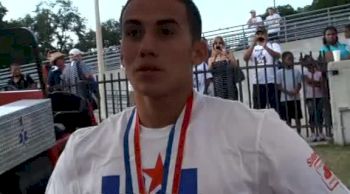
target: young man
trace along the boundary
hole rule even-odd
[[[278,87],[281,92],[280,101],[280,114],[282,119],[286,121],[288,125],[291,125],[291,120],[293,119],[295,120],[298,133],[301,134],[301,125],[300,120],[302,117],[301,105],[300,100],[300,93],[302,81],[302,75],[300,70],[294,68],[294,57],[291,52],[287,51],[282,54],[282,62],[285,68],[280,69],[277,73],[277,81]]]
[[[130,0],[124,8],[121,19],[123,64],[134,88],[136,107],[118,114],[106,120],[97,127],[79,130],[71,136],[51,178],[46,193],[55,194],[103,193],[108,194],[117,193],[121,194],[158,193],[206,194],[249,193],[332,193],[330,192],[346,193],[345,186],[328,170],[327,177],[335,181],[330,182],[323,177],[323,163],[319,162],[318,157],[298,135],[287,127],[274,112],[252,111],[240,103],[204,96],[194,93],[192,87],[192,65],[201,63],[206,58],[207,49],[200,39],[201,35],[201,25],[200,14],[192,1],[168,0]]]

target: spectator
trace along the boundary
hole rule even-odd
[[[277,81],[278,87],[281,92],[280,99],[280,114],[282,119],[286,121],[288,125],[291,125],[291,120],[294,119],[296,123],[297,131],[301,135],[301,125],[300,120],[302,117],[301,105],[300,100],[300,94],[302,79],[302,75],[300,70],[294,68],[294,57],[292,53],[288,51],[282,54],[282,63],[284,66],[284,68],[277,71]]]
[[[247,23],[249,31],[248,38],[249,36],[249,44],[250,44],[254,37],[257,29],[260,26],[264,26],[263,21],[261,17],[256,15],[256,11],[255,10],[251,10],[250,12],[251,16],[248,21]]]
[[[127,194],[137,193],[198,194],[227,194],[256,193],[267,194],[274,193],[283,194],[287,193],[300,194],[328,194],[332,193],[345,194],[349,191],[320,160],[318,155],[272,111],[258,111],[252,110],[240,103],[209,97],[193,92],[192,83],[192,65],[201,63],[207,56],[205,45],[201,40],[201,21],[199,12],[192,0],[181,1],[167,0],[130,0],[123,8],[120,19],[122,38],[121,50],[127,75],[134,87],[136,108],[128,109],[106,119],[98,126],[78,130],[72,134],[50,178],[46,192],[48,194],[118,193]],[[330,180],[333,192],[329,189]],[[327,171],[325,177],[322,170]]]
[[[317,64],[311,56],[306,55],[302,61],[303,65],[307,68],[304,75],[305,91],[306,105],[308,110],[309,116],[309,122],[311,130],[311,134],[310,139],[312,142],[325,140],[325,136],[323,133],[323,101],[325,97],[323,93],[323,89],[322,87],[323,83],[322,72],[317,68]]]
[[[345,26],[345,30],[344,34],[347,47],[347,48],[350,52],[350,24],[348,24]]]
[[[249,61],[256,66],[257,70],[257,75],[255,69],[252,74],[256,76],[252,79],[253,87],[253,107],[256,109],[264,109],[268,105],[278,111],[277,109],[279,98],[279,93],[276,85],[275,80],[277,61],[280,58],[281,48],[279,44],[274,42],[269,41],[266,29],[263,27],[258,27],[256,34],[251,46],[247,49],[244,55],[244,59],[247,63]],[[265,67],[268,65],[270,67]]]
[[[36,87],[36,85],[34,81],[29,74],[27,75],[22,74],[20,66],[18,63],[12,63],[10,66],[11,76],[9,80],[8,79],[7,90],[18,90],[35,89]]]
[[[265,22],[265,26],[267,26],[268,30],[269,41],[270,40],[277,40],[279,39],[280,27],[281,16],[277,13],[275,8],[268,8],[267,13],[268,11],[268,15],[266,18]]]
[[[57,91],[61,91],[64,89],[63,86],[64,84],[62,80],[62,74],[65,68],[65,62],[64,58],[65,56],[63,53],[59,52],[53,52],[55,53],[51,53],[49,57],[50,57],[49,61],[51,65],[51,67],[48,74],[48,91],[50,92]]]
[[[208,87],[212,80],[212,75],[210,71],[209,70],[208,65],[206,62],[202,62],[202,63],[197,65],[193,67],[193,85],[194,87],[199,93],[204,94],[208,94]]]
[[[42,67],[42,69],[43,79],[46,86],[46,90],[47,89],[49,88],[48,79],[48,75],[50,70],[52,66],[51,61],[50,63],[51,54],[57,51],[49,50],[48,49],[46,57],[47,61],[45,61]]]
[[[98,91],[98,84],[95,80],[90,70],[87,66],[82,59],[83,52],[75,48],[69,51],[69,55],[71,62],[70,64],[67,64],[62,76],[65,83],[69,88],[70,92],[85,99],[89,101],[95,110],[97,108],[99,95]]]
[[[333,54],[332,50],[333,51],[338,50],[340,51],[340,56],[341,60],[345,60],[350,59],[350,52],[347,48],[346,44],[340,43],[338,39],[338,34],[337,30],[334,26],[330,26],[324,29],[323,38],[323,45],[320,50],[322,52],[325,54],[325,58],[326,62],[333,61],[334,61]]]
[[[226,50],[225,45],[223,38],[219,36],[215,38],[212,47],[212,54],[208,61],[208,65],[210,70],[212,71],[214,87],[214,95],[223,98],[227,99],[238,100],[238,92],[237,88],[236,83],[242,81],[242,74],[240,74],[240,70],[237,66],[237,62],[232,52]]]

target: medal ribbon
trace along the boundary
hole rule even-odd
[[[137,113],[134,109],[129,119],[125,133],[124,138],[124,156],[126,179],[126,194],[132,194],[137,190],[134,190],[132,182],[133,178],[132,173],[130,162],[130,150],[129,137],[132,126],[135,125],[134,132],[134,148],[135,158],[136,174],[137,180],[138,190],[140,194],[147,194],[145,187],[142,169],[141,145],[140,142],[140,121],[138,117]],[[180,132],[178,143],[174,174],[173,179],[172,190],[171,194],[178,194],[180,186],[181,173],[182,163],[183,161],[187,130],[190,122],[192,110],[193,100],[193,94],[187,100],[185,108],[184,116]],[[167,144],[165,160],[163,170],[163,178],[161,188],[161,194],[165,194],[167,189],[169,171],[170,167],[172,151],[176,129],[177,123],[180,119],[179,117],[176,122],[173,126],[170,132]]]

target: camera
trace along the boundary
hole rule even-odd
[[[265,39],[266,38],[260,37],[258,39],[259,42],[263,42]]]

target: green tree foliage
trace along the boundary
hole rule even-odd
[[[121,35],[120,32],[120,26],[119,22],[113,19],[111,19],[104,22],[101,25],[101,29],[102,33],[103,45],[105,48],[108,47],[118,45],[120,44]],[[96,33],[95,31],[90,29],[87,33],[86,33],[80,38],[79,39],[79,43],[74,46],[78,48],[81,50],[86,51],[90,49],[96,48]]]
[[[350,0],[313,0],[313,2],[311,6],[312,11],[313,10],[325,8],[341,5],[347,4],[350,3]]]
[[[298,11],[293,8],[290,4],[285,5],[277,6],[277,10],[278,10],[280,15],[282,16],[293,15],[291,14],[296,14]]]
[[[5,26],[5,22],[4,24],[3,18],[6,14],[8,10],[1,4],[1,1],[0,4],[0,28],[6,27]]]
[[[119,45],[119,42],[121,38],[120,30],[120,26],[119,22],[113,19],[111,19],[103,23],[102,24],[102,34],[104,43],[104,47],[114,46],[115,45]]]
[[[94,31],[90,29],[89,31],[79,38],[79,42],[74,46],[77,48],[78,48],[83,51],[88,51],[93,48],[96,48],[96,35],[95,31]]]
[[[38,5],[36,11],[37,16],[35,21],[37,21],[35,30],[39,32],[39,39],[43,40],[41,45],[46,49],[52,49],[53,46],[58,50],[65,52],[72,48],[73,44],[73,40],[72,35],[77,36],[79,40],[83,36],[86,29],[85,20],[79,13],[77,8],[73,6],[72,0],[57,0],[55,1],[43,2]]]

